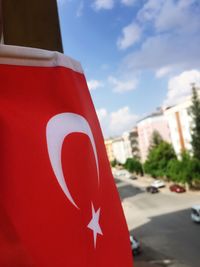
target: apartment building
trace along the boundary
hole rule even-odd
[[[154,131],[157,131],[162,136],[163,140],[164,140],[171,143],[170,131],[169,129],[167,120],[163,113],[161,109],[140,120],[137,124],[138,133],[138,137],[140,153],[141,161],[144,162],[147,158],[150,144],[152,139],[152,135]]]
[[[111,162],[115,159],[113,151],[112,142],[113,144],[113,139],[108,139],[104,141],[106,148],[107,153],[109,161]]]
[[[114,158],[120,163],[123,164],[126,162],[127,156],[127,151],[125,147],[124,139],[121,137],[116,137],[118,138],[114,138],[112,144]]]
[[[177,155],[180,156],[181,152],[185,150],[192,152],[191,140],[192,140],[191,136],[192,120],[190,113],[190,108],[192,104],[191,99],[191,97],[187,97],[185,101],[181,103],[171,107],[165,108],[167,109],[163,112],[167,120],[169,127],[172,143],[172,144]]]
[[[139,158],[140,154],[139,156],[138,139],[137,128],[132,128],[134,129],[129,132],[124,132],[121,137],[114,138],[105,140],[105,144],[108,156],[110,162],[114,160],[115,159],[122,164],[126,162],[127,158],[130,158],[135,157]]]

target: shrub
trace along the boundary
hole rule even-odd
[[[157,177],[163,177],[167,175],[167,167],[170,160],[175,159],[176,159],[176,156],[173,148],[172,145],[164,141],[162,141],[159,145],[151,150],[150,151],[148,155],[148,157],[144,165],[144,168],[145,172],[151,175],[156,178]]]
[[[142,165],[137,159],[133,158],[128,158],[125,163],[124,166],[124,168],[128,170],[130,172],[135,172],[137,174],[143,175],[143,172]]]

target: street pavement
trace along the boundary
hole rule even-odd
[[[135,267],[152,266],[189,267],[200,267],[200,225],[193,223],[190,218],[190,211],[192,205],[200,203],[200,192],[188,192],[179,194],[170,192],[168,187],[161,189],[159,193],[155,194],[151,194],[146,192],[145,188],[152,182],[152,178],[144,177],[140,177],[136,181],[121,177],[116,179],[115,180],[121,199],[128,226],[130,233],[135,235],[141,242],[143,252],[138,256],[135,257]]]

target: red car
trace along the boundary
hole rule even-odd
[[[174,184],[169,187],[170,189],[170,191],[178,193],[181,193],[186,192],[185,188],[179,185],[175,184]]]

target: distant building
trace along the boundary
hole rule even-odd
[[[132,156],[132,151],[130,137],[130,133],[128,132],[124,132],[122,135],[122,137],[124,145],[124,154],[126,159],[129,158],[133,157]]]
[[[138,134],[137,127],[135,127],[129,132],[125,132],[122,136],[124,140],[125,144],[125,148],[127,152],[126,151],[127,158],[135,157],[136,158],[140,158],[140,156],[138,144]]]
[[[114,158],[120,163],[123,164],[126,162],[127,156],[127,151],[125,147],[124,139],[122,137],[118,137],[118,138],[113,139],[112,145]]]
[[[109,161],[112,162],[115,158],[113,152],[113,146],[112,148],[113,139],[108,139],[104,141],[106,148],[107,153]]]
[[[177,105],[167,108],[164,112],[166,118],[168,122],[171,138],[173,146],[175,151],[178,156],[180,155],[182,151],[187,150],[190,152],[192,151],[191,141],[192,141],[191,135],[192,119],[190,113],[190,108],[192,104],[191,100],[191,96],[190,98],[188,97],[185,101]]]
[[[136,157],[139,158],[138,138],[137,129],[138,128],[134,128],[132,131],[128,132],[124,132],[121,137],[114,138],[105,140],[105,144],[108,156],[110,162],[114,160],[115,159],[120,163],[122,164],[125,163],[128,158]]]
[[[171,140],[170,133],[168,125],[167,120],[163,114],[163,110],[158,110],[158,111],[144,118],[137,123],[138,133],[138,137],[139,145],[141,160],[143,162],[147,159],[149,148],[152,139],[152,135],[154,131],[157,131],[162,136],[163,140],[164,140],[171,143]]]

